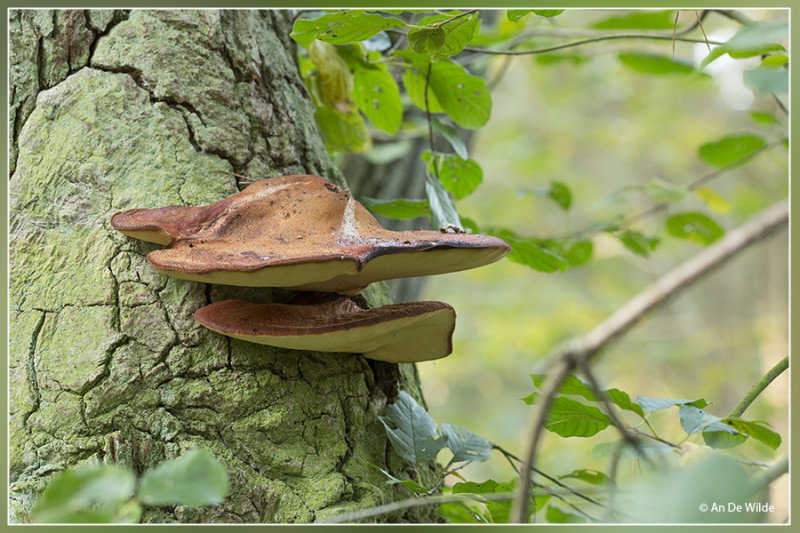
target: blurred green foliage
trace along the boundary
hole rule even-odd
[[[37,501],[31,519],[32,523],[139,523],[142,513],[142,505],[157,506],[195,506],[216,505],[222,502],[228,490],[228,478],[224,466],[205,449],[195,448],[178,458],[165,461],[156,467],[146,470],[138,481],[135,475],[129,468],[114,464],[87,464],[72,470],[64,471],[53,478]]]
[[[686,10],[511,10],[479,24],[474,12],[414,13],[400,11],[352,12],[348,19],[361,33],[317,22],[333,16],[337,24],[346,16],[328,13],[304,22],[295,40],[310,47],[309,34],[338,47],[345,58],[356,49],[365,62],[389,68],[400,81],[406,110],[414,106],[425,113],[427,129],[409,119],[399,131],[410,137],[436,132],[448,142],[425,152],[427,198],[364,201],[376,213],[404,218],[427,214],[435,227],[495,234],[514,246],[509,261],[428,281],[423,299],[444,299],[459,311],[452,357],[419,366],[432,417],[456,421],[504,449],[522,451],[532,402],[527,375],[561,342],[589,331],[653,280],[774,202],[788,197],[786,10],[748,11],[746,14]],[[594,366],[610,400],[631,427],[659,428],[659,435],[679,440],[680,461],[673,457],[676,447],[657,440],[647,446],[648,457],[668,456],[682,462],[695,444],[722,449],[739,460],[771,461],[788,430],[786,380],[777,382],[754,405],[748,419],[720,418],[706,410],[706,401],[670,400],[674,409],[648,409],[657,398],[704,396],[717,399],[714,411],[727,412],[769,368],[788,353],[788,305],[787,241],[784,234],[749,249],[687,294],[663,307],[603,353]],[[586,387],[570,382],[575,392],[557,395],[544,426],[561,438],[545,438],[537,463],[551,475],[568,478],[574,472],[605,472],[618,442],[598,443],[590,437],[613,424]],[[513,460],[473,462],[459,473],[469,488],[494,494],[501,485],[494,480],[514,479]],[[478,507],[450,502],[439,508],[452,521],[494,522],[509,518],[503,507],[509,501],[484,500]],[[394,144],[384,143],[371,149],[365,121],[350,141],[328,140],[331,150],[365,151],[365,158],[377,158]],[[301,64],[317,106],[332,106],[323,86],[325,65],[301,55]],[[556,523],[590,519],[569,501],[546,505],[545,519]],[[360,108],[374,127],[389,131],[362,108],[365,101],[348,107],[351,116]],[[456,125],[476,132],[470,146],[459,140]],[[619,483],[637,479],[637,463],[614,480]],[[336,116],[319,116],[324,134]],[[622,449],[621,458],[636,459],[637,451]],[[496,51],[528,50],[530,54],[505,55]],[[404,48],[396,35],[405,33],[410,48]],[[451,492],[468,489],[453,479]]]

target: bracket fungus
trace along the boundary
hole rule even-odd
[[[455,310],[443,302],[416,302],[396,304],[370,309],[362,309],[347,296],[336,296],[314,304],[257,304],[236,300],[223,300],[198,309],[194,315],[195,319],[208,328],[228,336],[247,341],[290,349],[330,352],[363,353],[365,357],[395,363],[408,363],[437,359],[449,355],[452,350],[452,335],[455,325]]]
[[[163,249],[150,252],[147,257],[155,268],[174,277],[201,282],[254,287],[282,287],[291,289],[355,294],[372,282],[394,278],[420,276],[465,270],[497,261],[511,250],[507,242],[492,236],[432,231],[390,231],[382,227],[372,215],[345,190],[320,177],[307,175],[291,175],[254,182],[242,191],[213,204],[197,207],[175,206],[152,209],[135,209],[115,214],[111,220],[112,227],[131,237],[164,245]]]

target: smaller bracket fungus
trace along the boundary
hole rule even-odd
[[[469,269],[497,261],[511,250],[505,241],[492,236],[432,231],[390,231],[383,228],[372,215],[345,190],[320,177],[307,175],[292,175],[254,182],[242,191],[216,203],[198,207],[175,206],[152,209],[135,209],[115,214],[111,220],[112,227],[131,237],[165,245],[164,249],[149,252],[148,259],[155,268],[174,277],[201,282],[254,287],[283,287],[291,289],[355,294],[372,282],[395,278],[430,275]]]
[[[364,357],[395,363],[408,363],[438,359],[449,355],[452,350],[452,336],[455,325],[455,310],[443,302],[418,302],[395,304],[372,309],[362,309],[348,297],[337,296],[318,303],[300,305],[294,304],[256,304],[238,300],[223,300],[198,309],[194,315],[195,319],[209,329],[237,339],[289,349],[328,352],[363,353]]]

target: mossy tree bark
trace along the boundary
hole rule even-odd
[[[12,520],[26,521],[34,498],[54,472],[88,461],[119,461],[141,471],[196,445],[206,447],[227,465],[232,491],[222,506],[203,508],[152,508],[145,511],[146,522],[305,522],[406,497],[403,487],[389,486],[373,464],[405,477],[409,468],[390,448],[377,416],[400,387],[418,395],[414,367],[376,363],[355,355],[287,351],[231,340],[196,325],[191,313],[209,301],[238,296],[254,301],[282,301],[287,292],[203,285],[169,278],[153,270],[143,256],[155,246],[127,238],[111,229],[107,220],[117,210],[211,203],[238,191],[237,173],[254,180],[295,173],[317,174],[346,185],[325,150],[313,119],[313,108],[296,69],[289,13],[278,11],[14,11],[10,12],[12,144],[11,209],[10,471]],[[429,509],[386,517],[397,522],[434,520]],[[386,303],[385,289],[373,286],[366,295],[370,304]]]

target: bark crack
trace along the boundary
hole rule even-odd
[[[38,375],[35,362],[35,355],[39,336],[43,327],[47,313],[46,311],[42,311],[39,320],[34,328],[27,360],[26,369],[27,378],[32,391],[34,395],[34,404],[32,409],[23,416],[23,427],[27,427],[29,417],[39,409],[41,400],[41,393],[38,382]]]

